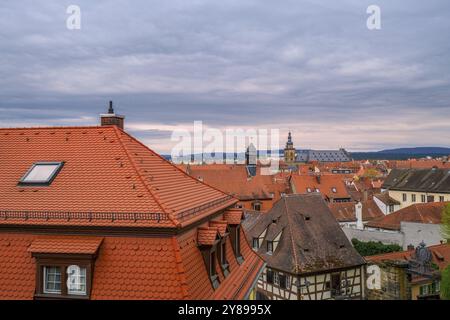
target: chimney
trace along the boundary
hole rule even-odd
[[[367,202],[368,200],[368,192],[369,191],[365,190],[363,192],[363,202]]]
[[[123,130],[124,128],[124,119],[125,117],[121,115],[115,114],[113,107],[113,102],[109,100],[109,104],[108,113],[100,115],[101,121],[101,126],[107,126],[114,125],[118,127]]]
[[[357,202],[355,205],[355,215],[357,220],[356,223],[356,228],[359,230],[363,230],[364,228],[362,217],[362,206],[361,202]]]

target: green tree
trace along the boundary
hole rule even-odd
[[[351,241],[354,247],[359,254],[363,256],[368,256],[386,253],[402,251],[402,247],[398,245],[394,244],[392,244],[386,245],[380,242],[376,242],[372,241],[366,242],[360,241],[357,239],[353,238]]]
[[[450,264],[441,272],[441,287],[440,285],[441,298],[445,300],[450,300]],[[447,204],[444,208],[442,215],[442,221],[441,225],[443,238],[447,239],[447,243],[450,243],[450,204]]]
[[[442,215],[442,223],[441,225],[443,237],[446,239],[449,244],[450,242],[450,204],[447,204],[444,208]]]
[[[441,299],[446,300],[450,300],[450,265],[449,265],[442,271],[441,275],[441,279],[440,290]]]

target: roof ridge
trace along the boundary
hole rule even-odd
[[[20,127],[0,127],[1,132],[2,131],[13,130],[40,130],[38,129],[51,130],[56,129],[60,130],[69,129],[92,129],[111,128],[116,126],[114,125],[94,125],[92,126],[40,126]]]
[[[295,269],[294,272],[298,272],[299,265],[297,256],[296,251],[294,239],[293,239],[290,227],[288,228],[289,232],[289,236],[291,240],[292,250],[293,250],[294,262]],[[286,211],[286,214],[289,226],[291,226],[292,225],[290,217],[289,210],[287,204],[286,197],[283,197],[283,200]]]
[[[180,224],[179,223],[158,199],[149,187],[144,181],[142,176],[137,167],[132,157],[131,156],[129,151],[123,142],[122,139],[119,134],[119,129],[117,126],[113,126],[113,130],[117,137],[121,146],[126,154],[134,169],[137,174],[139,179],[144,187],[147,191],[164,213],[168,215],[169,219],[176,225]],[[128,133],[127,136],[129,136]]]
[[[128,135],[131,139],[143,147],[151,152],[156,156],[165,161],[174,168],[176,169],[184,175],[194,180],[195,182],[200,183],[213,189],[221,193],[225,196],[230,196],[230,195],[219,189],[218,189],[211,185],[197,179],[189,174],[188,174],[177,166],[172,163],[166,159],[156,152],[155,152],[146,145],[144,144],[140,141],[134,138],[133,136],[129,135],[124,131],[115,126],[114,126],[119,132],[123,132]],[[232,195],[231,196],[237,200],[239,200],[237,198]]]

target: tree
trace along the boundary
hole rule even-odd
[[[450,243],[450,204],[448,204],[444,207],[442,215],[442,221],[441,225],[443,237],[447,240],[447,243]]]
[[[440,290],[441,299],[446,300],[450,300],[450,265],[449,265],[442,271],[441,275],[441,279]]]
[[[363,177],[368,178],[373,180],[374,179],[379,176],[379,172],[374,168],[370,168],[368,169],[364,172]]]
[[[441,298],[445,300],[450,300],[450,264],[441,272],[441,284],[440,286]],[[442,215],[442,221],[441,225],[443,238],[447,239],[447,243],[450,243],[450,204],[447,204],[444,208]]]
[[[372,241],[367,242],[359,241],[358,239],[354,238],[351,241],[354,247],[359,254],[363,256],[368,256],[386,253],[402,251],[402,247],[396,244],[392,244],[386,245],[380,242],[376,242]]]

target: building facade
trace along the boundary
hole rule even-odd
[[[393,169],[390,173],[383,185],[382,188],[388,191],[389,196],[400,203],[400,209],[419,203],[440,202],[450,201],[450,170],[437,168],[433,168],[429,169]]]
[[[294,147],[292,139],[291,132],[289,132],[288,137],[284,151],[284,160],[286,164],[291,165],[298,163],[323,162],[348,162],[352,161],[351,155],[344,149],[342,148],[338,150],[298,150]]]
[[[257,295],[259,299],[319,300],[334,299],[360,299],[364,297],[364,269],[365,261],[355,250],[345,236],[320,194],[296,194],[283,196],[268,213],[260,215],[246,230],[247,238],[254,250],[262,256],[267,264],[262,276],[258,280]]]
[[[377,277],[381,281],[373,283],[367,289],[367,297],[371,300],[435,300],[440,298],[440,281],[441,277],[440,273],[450,262],[450,244],[444,244],[427,247],[424,242],[415,248],[411,247],[408,251],[390,253],[366,257],[369,281],[373,278]]]

